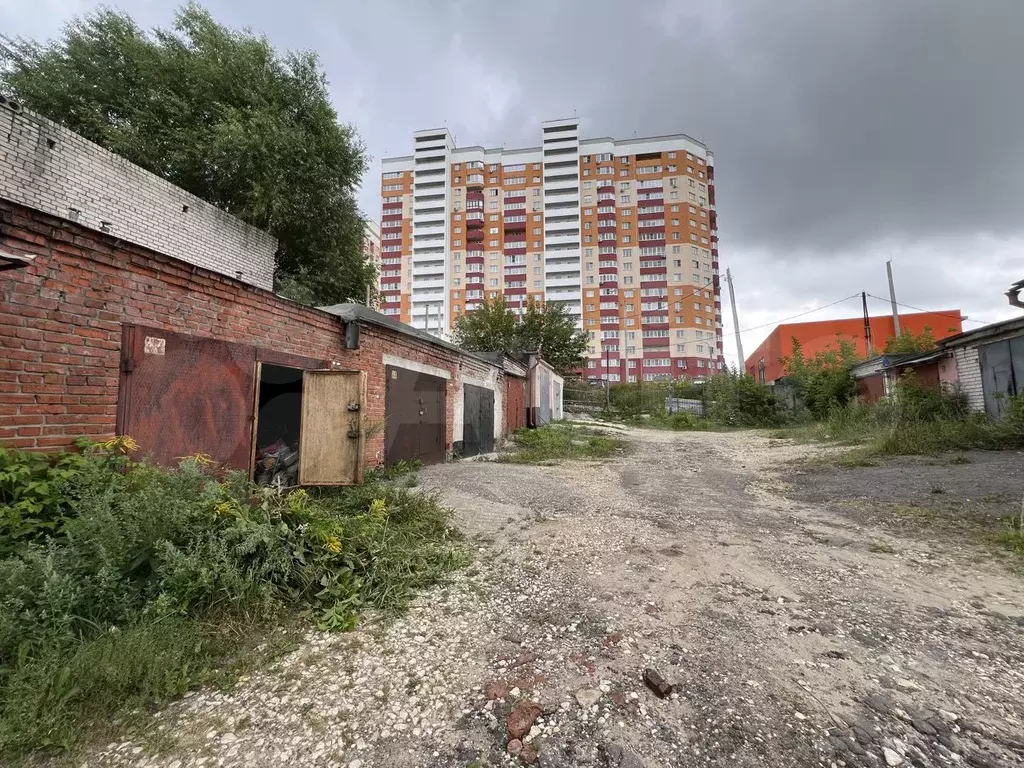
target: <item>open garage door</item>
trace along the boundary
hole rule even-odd
[[[141,455],[162,466],[175,466],[180,457],[202,453],[230,468],[248,471],[251,458],[255,360],[254,347],[127,324],[123,327],[121,373],[118,404],[118,433],[132,437],[139,444]]]

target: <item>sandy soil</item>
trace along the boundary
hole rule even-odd
[[[931,524],[903,508],[934,509],[941,497],[942,521],[956,521],[957,508],[968,508],[988,526],[1022,493],[1021,455],[970,456],[970,462],[834,469],[814,463],[823,450],[751,433],[677,433],[629,430],[629,450],[606,462],[532,466],[466,461],[424,469],[421,482],[442,494],[480,550],[475,567],[420,598],[407,618],[340,636],[311,633],[304,648],[230,691],[196,693],[155,716],[148,734],[99,750],[89,765],[210,766],[320,765],[355,768],[538,765],[548,768],[579,766],[1003,766],[1024,764],[1024,582],[1010,559],[995,556],[987,538]],[[654,669],[675,688],[663,699],[643,684],[644,669]]]

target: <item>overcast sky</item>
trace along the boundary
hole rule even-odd
[[[884,261],[893,258],[899,301],[930,309],[959,308],[973,320],[993,321],[1016,315],[1003,295],[1011,282],[1024,278],[1024,101],[1019,80],[1024,69],[1024,0],[711,0],[702,3],[677,0],[522,0],[514,4],[474,0],[289,0],[216,0],[205,4],[220,22],[266,34],[279,49],[311,49],[320,53],[340,118],[357,126],[373,159],[361,199],[366,213],[378,218],[380,157],[411,153],[412,131],[447,124],[461,144],[528,146],[539,144],[539,121],[577,114],[584,135],[622,138],[682,132],[704,140],[715,153],[721,264],[733,270],[746,354],[772,329],[758,327],[862,291],[887,296]],[[65,22],[97,5],[86,0],[0,0],[0,31],[42,39],[57,36]],[[145,27],[170,25],[174,9],[162,1],[122,0],[117,4]],[[859,301],[850,301],[807,315],[808,320],[859,314]],[[727,293],[723,302],[727,360],[736,360]],[[872,301],[872,312],[888,311],[884,303]]]

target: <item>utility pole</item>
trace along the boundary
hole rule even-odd
[[[738,368],[741,374],[745,372],[745,358],[743,353],[736,301],[735,298],[733,282],[731,275],[731,270],[727,267],[726,276],[728,285],[734,325],[736,342],[738,357]]]
[[[608,369],[608,348],[605,344],[602,331],[602,337],[601,341],[603,350],[603,375],[605,390],[605,409],[610,411],[610,379]]]
[[[864,324],[864,333],[866,345],[866,353],[869,358],[872,354],[872,347],[870,321],[867,304],[866,293],[862,291],[862,300]]]
[[[898,313],[891,261],[891,259],[886,262],[892,314],[894,325],[894,330],[895,336],[898,340],[901,334],[900,321]]]

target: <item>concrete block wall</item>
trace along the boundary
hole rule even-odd
[[[985,408],[982,373],[977,347],[961,347],[954,350],[959,383],[962,389],[966,394],[970,411],[983,412]]]
[[[28,110],[12,108],[10,101],[0,101],[0,197],[60,218],[75,221],[90,229],[104,231],[123,240],[268,290],[272,289],[277,240],[264,232],[89,141],[74,132]]]
[[[367,371],[366,420],[371,425],[384,422],[386,402],[385,353],[449,372],[446,397],[447,445],[449,452],[455,439],[455,404],[462,400],[462,356],[456,351],[371,324],[362,325],[359,350],[344,349],[344,326],[334,315],[298,305],[238,281],[7,201],[0,200],[0,250],[13,249],[37,255],[30,267],[0,273],[0,442],[11,447],[43,449],[70,448],[79,436],[108,437],[116,433],[122,324],[128,323],[272,349],[277,352],[339,363],[341,367]],[[379,431],[366,440],[366,465],[373,466],[384,460],[384,434]],[[477,377],[497,370],[473,359],[466,374]]]

